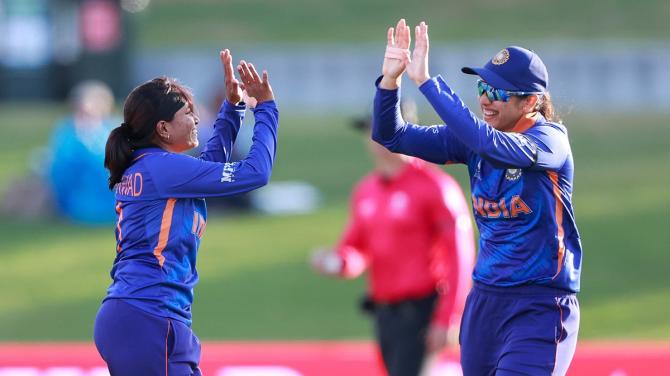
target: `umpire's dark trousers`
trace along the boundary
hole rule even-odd
[[[426,351],[426,334],[431,321],[437,296],[435,293],[425,298],[414,300],[406,300],[398,303],[390,304],[373,303],[373,313],[375,321],[375,332],[377,341],[380,347],[385,366],[390,376],[417,376],[421,371]]]

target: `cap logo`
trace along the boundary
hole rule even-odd
[[[503,49],[494,56],[491,61],[494,65],[501,65],[505,63],[509,60],[510,55],[508,50],[507,49]]]

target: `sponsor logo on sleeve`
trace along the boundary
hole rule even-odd
[[[525,135],[518,133],[511,133],[511,134],[519,147],[526,149],[532,153],[533,157],[533,163],[537,162],[537,158],[538,150],[537,145],[534,141],[530,139]]]
[[[473,178],[479,180],[481,180],[482,179],[481,174],[481,160],[479,160],[477,164],[476,169],[473,175]]]
[[[530,141],[526,136],[519,133],[510,133],[510,135],[514,137],[516,140],[519,146],[524,147],[534,147],[535,145],[534,143],[530,142]]]
[[[220,182],[234,182],[235,180],[235,176],[234,174],[236,169],[240,162],[234,162],[232,163],[225,163],[223,168],[222,175]]]

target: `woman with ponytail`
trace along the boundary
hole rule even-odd
[[[269,179],[275,156],[277,138],[278,112],[266,71],[261,78],[252,64],[241,60],[237,68],[241,82],[234,77],[231,53],[225,49],[220,54],[225,76],[226,97],[213,127],[215,131],[198,159],[181,153],[198,146],[197,127],[199,121],[190,90],[170,78],[160,76],[133,89],[124,103],[124,122],[112,131],[106,145],[105,166],[109,171],[109,187],[115,192],[117,217],[115,259],[110,273],[113,280],[96,318],[94,336],[97,349],[107,364],[111,375],[199,375],[200,342],[191,329],[191,308],[194,287],[197,283],[196,254],[207,223],[206,197],[231,195],[250,191],[266,184]],[[231,151],[247,106],[253,107],[255,122],[253,144],[245,160],[230,163]]]
[[[517,46],[503,48],[482,67],[463,67],[461,72],[479,76],[477,84],[478,102],[481,118],[467,107],[441,76],[430,77],[428,70],[428,27],[423,21],[415,29],[416,40],[413,52],[409,52],[410,32],[404,20],[399,20],[395,34],[392,27],[387,32],[387,48],[374,102],[373,139],[395,152],[416,156],[437,163],[459,163],[467,165],[470,176],[473,212],[480,234],[479,251],[473,273],[474,284],[466,302],[460,329],[461,361],[464,375],[565,375],[576,348],[580,314],[576,294],[580,288],[582,248],[572,205],[574,166],[567,130],[555,116],[548,90],[548,71],[536,52]],[[427,127],[404,122],[399,109],[399,87],[405,70],[445,124]]]

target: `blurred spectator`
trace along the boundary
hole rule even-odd
[[[348,227],[335,249],[319,249],[311,256],[312,267],[322,274],[347,278],[357,277],[369,269],[368,296],[363,303],[364,310],[370,312],[374,318],[376,337],[386,369],[391,376],[416,376],[424,369],[428,369],[434,356],[447,345],[455,346],[465,299],[470,287],[470,277],[474,261],[474,238],[468,206],[458,183],[446,173],[420,160],[392,153],[370,140],[371,119],[356,120],[354,125],[365,132],[368,146],[375,162],[375,169],[358,184],[352,196],[351,212]],[[414,103],[406,102],[403,106],[404,119],[416,117]]]
[[[84,81],[73,88],[70,94],[71,115],[56,123],[48,147],[43,147],[32,152],[28,161],[29,171],[26,176],[8,184],[7,190],[2,199],[0,210],[3,214],[16,219],[31,220],[48,217],[57,214],[82,224],[103,224],[112,223],[116,217],[114,206],[114,196],[107,186],[108,174],[103,165],[106,140],[111,130],[117,122],[111,117],[114,101],[112,93],[105,84],[97,81]]]
[[[46,175],[52,190],[57,210],[66,217],[76,222],[90,224],[112,223],[116,217],[114,206],[114,196],[108,187],[108,173],[103,165],[105,152],[105,145],[109,134],[118,122],[111,118],[114,100],[111,90],[104,83],[96,81],[84,81],[73,88],[69,98],[72,109],[72,114],[59,122],[52,136],[50,146],[51,164]]]

